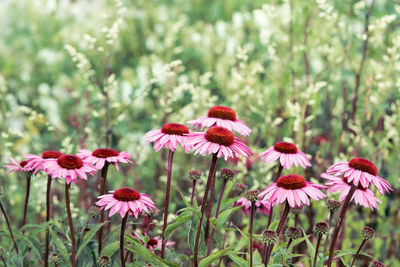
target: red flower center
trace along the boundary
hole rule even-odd
[[[44,151],[42,154],[42,158],[45,159],[54,158],[56,159],[63,155],[61,152],[52,150],[48,150],[50,151]]]
[[[148,240],[147,245],[150,246],[155,246],[159,243],[158,242],[156,239],[152,238]]]
[[[236,114],[234,110],[228,107],[222,106],[215,106],[211,108],[210,108],[208,112],[208,117],[211,117],[223,119],[234,121],[236,120]]]
[[[344,177],[343,180],[345,183],[351,186],[353,185],[353,182],[348,182],[348,177]],[[360,182],[357,187],[357,189],[364,191],[366,191],[367,188],[364,188],[361,184]]]
[[[25,167],[27,165],[28,161],[22,161],[18,164],[22,167]]]
[[[277,181],[277,186],[280,187],[290,190],[300,189],[306,186],[306,183],[303,177],[299,175],[298,175],[291,174],[280,177]]]
[[[377,169],[375,165],[370,161],[363,158],[353,158],[348,164],[350,167],[355,169],[358,170],[369,173],[370,174],[376,176],[377,174]]]
[[[92,156],[99,157],[97,158],[102,158],[115,157],[119,155],[119,152],[113,149],[105,148],[101,148],[97,149],[92,152]]]
[[[284,142],[280,141],[281,142],[277,142],[274,146],[274,150],[278,151],[282,153],[289,154],[293,154],[297,152],[297,146],[294,144],[288,142]]]
[[[189,129],[184,125],[175,123],[166,123],[161,129],[162,132],[166,134],[173,135],[177,135],[182,136],[189,133]]]
[[[114,190],[113,197],[116,199],[120,201],[128,202],[130,201],[139,200],[140,198],[140,193],[137,191],[133,189],[129,188],[120,188],[115,191]]]
[[[83,165],[82,159],[75,155],[61,155],[57,160],[57,162],[62,168],[67,169],[78,169],[82,167]]]
[[[234,142],[234,137],[233,133],[225,128],[217,126],[213,126],[206,132],[205,137],[208,141],[222,145],[227,146],[231,146]]]

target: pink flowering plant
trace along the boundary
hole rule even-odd
[[[398,21],[400,9],[396,1],[217,1],[125,1],[35,1],[0,1],[0,15],[4,22],[0,26],[0,149],[0,266],[87,267],[135,267],[144,266],[177,267],[245,267],[300,266],[308,267],[359,266],[400,266],[399,218],[400,102],[399,88],[400,29]]]

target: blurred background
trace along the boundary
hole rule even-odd
[[[373,1],[293,0],[282,1],[140,0],[131,1],[1,0],[0,5],[0,157],[2,163],[10,162],[9,155],[21,161],[26,153],[40,154],[44,150],[59,150],[64,153],[76,153],[81,147],[91,150],[106,146],[134,154],[134,165],[124,165],[119,173],[112,167],[108,177],[110,190],[123,186],[133,187],[152,196],[157,204],[162,207],[166,177],[166,151],[157,153],[142,138],[150,129],[159,129],[166,122],[184,123],[205,114],[212,105],[230,106],[253,131],[246,142],[256,154],[247,161],[220,162],[219,167],[227,167],[240,171],[236,179],[253,189],[262,189],[271,182],[274,164],[266,165],[256,155],[280,139],[295,142],[300,149],[312,156],[313,168],[293,170],[316,182],[323,182],[318,176],[334,163],[357,156],[364,157],[375,163],[380,176],[388,180],[395,190],[389,197],[378,196],[383,202],[378,213],[359,208],[350,217],[349,238],[361,229],[360,220],[375,226],[378,237],[368,254],[385,257],[392,266],[397,266],[400,248],[399,206],[400,92],[400,2],[380,0]],[[173,188],[181,188],[182,196],[175,190],[170,208],[172,213],[184,206],[180,197],[190,197],[190,181],[187,174],[190,169],[207,170],[210,158],[188,155],[179,149],[173,172]],[[26,178],[19,174],[6,174],[6,169],[0,169],[3,202],[17,228],[22,218]],[[99,180],[97,175],[73,188],[74,216],[83,220],[96,195]],[[45,176],[39,173],[33,179],[28,223],[41,223],[45,215]],[[54,185],[55,216],[64,216],[63,182]],[[323,202],[314,208],[314,222],[325,218]],[[179,247],[179,232],[174,238],[177,242],[176,251]],[[304,228],[313,223],[304,219]],[[345,241],[342,246],[352,246],[351,242]]]

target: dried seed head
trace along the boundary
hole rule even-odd
[[[364,226],[361,232],[361,234],[364,240],[369,240],[374,239],[375,235],[375,231],[371,228],[367,226]]]
[[[63,262],[63,260],[61,256],[56,252],[52,253],[49,257],[49,262],[53,264],[59,264]]]
[[[377,260],[373,260],[370,266],[373,267],[385,267],[384,263],[381,262]]]
[[[202,173],[202,171],[198,170],[190,170],[189,173],[189,177],[190,179],[195,181],[197,180],[201,177]]]
[[[228,180],[232,180],[234,177],[236,173],[234,171],[227,168],[221,168],[220,171],[220,177],[225,180],[228,181]]]
[[[328,199],[327,202],[327,207],[331,212],[335,213],[340,207],[340,204],[342,204],[338,201]]]
[[[303,206],[297,206],[293,208],[291,208],[291,210],[293,213],[298,215],[302,213],[303,211]]]
[[[250,201],[254,203],[257,201],[259,193],[260,193],[259,190],[250,190],[246,192],[245,197]]]
[[[278,236],[276,232],[272,230],[265,230],[263,233],[263,238],[264,242],[268,245],[276,243],[278,239]]]
[[[314,229],[314,233],[318,235],[324,235],[328,233],[329,231],[329,227],[327,223],[325,222],[319,222],[315,224]]]
[[[109,267],[111,265],[111,261],[110,257],[109,257],[105,255],[101,256],[98,260],[98,266],[101,267]]]
[[[237,183],[235,183],[235,189],[238,193],[239,191],[239,194],[243,193],[247,188],[247,186],[243,184]]]
[[[300,229],[297,227],[288,227],[285,233],[286,237],[290,239],[295,240],[301,237],[302,235]]]

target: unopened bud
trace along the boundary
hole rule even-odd
[[[328,199],[327,202],[327,207],[330,211],[334,213],[335,212],[340,208],[340,204],[341,204],[339,201],[331,200]]]
[[[296,206],[290,210],[295,214],[299,215],[300,214],[303,212],[303,206]]]
[[[228,181],[228,180],[232,180],[234,177],[236,173],[234,171],[227,168],[221,168],[220,171],[220,177],[225,180]]]
[[[111,261],[110,257],[109,257],[105,255],[104,255],[100,257],[98,261],[98,266],[101,267],[109,267],[111,265]]]
[[[286,236],[290,239],[295,240],[301,237],[301,232],[299,228],[295,227],[288,227],[285,233]]]
[[[361,234],[363,238],[363,239],[368,240],[374,239],[375,235],[375,231],[371,228],[367,226],[364,226],[361,232]]]
[[[49,257],[49,262],[53,264],[59,264],[63,262],[63,260],[61,256],[56,252],[52,253]]]
[[[319,222],[315,224],[314,229],[314,233],[320,235],[324,235],[328,233],[329,231],[329,227],[327,223],[325,222]]]
[[[190,179],[195,181],[197,180],[201,177],[202,173],[202,171],[198,170],[190,170],[189,173],[189,177]]]
[[[243,184],[237,183],[235,183],[235,190],[240,194],[244,192],[247,188],[247,186]]]
[[[259,193],[260,193],[259,190],[250,190],[246,192],[245,197],[250,201],[254,203],[257,201]]]
[[[370,266],[373,267],[385,267],[384,263],[381,262],[377,260],[373,260]]]
[[[276,243],[278,239],[278,236],[276,232],[272,230],[265,230],[263,233],[263,239],[266,244],[269,245]]]

